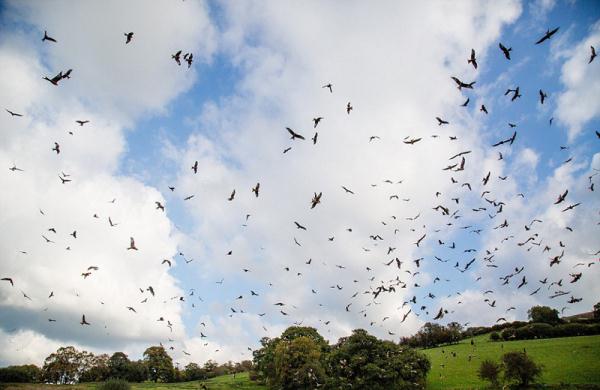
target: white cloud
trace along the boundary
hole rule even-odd
[[[600,102],[597,98],[597,92],[600,88],[600,74],[597,60],[588,64],[591,53],[590,46],[594,45],[597,47],[600,40],[600,21],[591,27],[589,35],[571,49],[566,55],[568,59],[562,67],[561,76],[561,81],[564,85],[565,89],[558,98],[555,116],[562,124],[568,127],[568,133],[569,141],[573,141],[583,129],[584,124],[590,120],[600,115]]]

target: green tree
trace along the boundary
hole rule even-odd
[[[148,371],[149,379],[155,382],[161,381],[164,382],[171,382],[174,376],[174,369],[172,359],[162,346],[153,346],[146,349],[143,355],[145,364],[146,364]]]
[[[110,374],[110,370],[108,366],[109,361],[109,357],[107,354],[95,355],[89,354],[86,358],[85,364],[86,366],[79,379],[80,382],[98,382],[103,381],[109,378]]]
[[[144,361],[139,360],[137,361],[131,361],[128,366],[127,373],[127,380],[131,382],[141,382],[145,381],[148,377],[148,369]]]
[[[507,382],[515,382],[520,386],[525,387],[534,382],[542,373],[542,366],[537,364],[524,352],[509,352],[502,355],[502,360],[504,371],[504,377]]]
[[[321,363],[322,351],[321,346],[312,338],[308,336],[298,336],[296,333],[296,337],[290,340],[282,340],[276,345],[274,358],[275,370],[275,378],[274,382],[278,388],[291,390],[294,389],[303,389],[316,388],[325,381],[325,371]]]
[[[600,301],[593,306],[593,318],[597,320],[600,320]]]
[[[499,384],[499,377],[501,370],[501,366],[497,363],[486,358],[481,364],[478,371],[478,375],[481,379],[486,380],[491,382],[492,386],[497,387]]]
[[[0,368],[0,383],[34,383],[39,382],[42,378],[41,374],[42,372],[40,368],[32,364],[29,365],[11,366]]]
[[[528,310],[528,317],[532,322],[537,323],[545,323],[553,325],[558,324],[560,321],[557,310],[546,306],[534,306]]]
[[[85,351],[79,351],[72,346],[58,348],[56,352],[51,354],[45,359],[42,374],[43,380],[47,382],[63,384],[77,382],[83,372],[91,368],[92,364],[93,354]]]
[[[128,378],[130,361],[125,353],[121,352],[115,352],[110,358],[108,362],[108,366],[110,371],[110,377],[115,378],[126,379]]]
[[[190,381],[201,380],[206,378],[206,374],[205,370],[201,368],[198,364],[194,363],[188,363],[184,368],[184,374],[185,380]]]
[[[336,389],[371,389],[375,390],[398,389],[412,389],[424,387],[426,375],[430,368],[430,363],[426,356],[410,348],[403,347],[390,341],[379,340],[362,329],[356,329],[349,337],[341,338],[336,345],[332,347],[328,360],[327,368],[329,376],[327,388]]]

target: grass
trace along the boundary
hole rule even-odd
[[[600,385],[600,335],[549,339],[513,341],[507,342],[489,342],[489,335],[483,335],[474,338],[475,346],[470,346],[470,338],[456,345],[434,348],[423,351],[430,359],[432,367],[427,379],[428,389],[474,389],[483,388],[488,384],[478,378],[477,373],[481,361],[489,359],[499,362],[502,354],[506,352],[526,350],[536,363],[541,363],[544,367],[540,382],[549,385],[560,385],[564,384],[581,385]]]
[[[152,389],[157,390],[166,390],[170,389],[187,390],[197,390],[201,389],[201,383],[204,383],[209,390],[266,390],[266,387],[253,382],[249,380],[248,373],[235,374],[235,378],[231,375],[224,375],[204,381],[198,381],[174,383],[154,383],[150,382],[138,383],[132,383],[132,390]],[[95,390],[98,384],[92,383],[72,385],[55,385],[33,384],[17,384],[4,387],[0,383],[0,389],[9,390],[66,390]]]

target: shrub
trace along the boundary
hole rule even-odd
[[[515,382],[520,386],[527,386],[535,381],[541,374],[542,370],[542,366],[537,364],[524,352],[508,352],[503,355],[502,359],[504,371],[504,379],[508,382]]]
[[[490,333],[490,340],[493,341],[499,341],[501,338],[499,333],[497,332],[494,332]]]
[[[493,361],[485,359],[481,364],[479,368],[478,375],[481,379],[485,380],[490,381],[493,386],[497,386],[499,383],[499,375],[501,371],[501,366],[497,363]]]
[[[131,389],[131,385],[126,381],[121,379],[110,379],[98,386],[98,390],[129,390]]]

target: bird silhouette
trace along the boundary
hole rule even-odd
[[[559,30],[559,27],[556,28],[552,30],[550,30],[548,29],[546,33],[537,41],[535,42],[536,46],[538,44],[540,44],[549,39]]]
[[[476,50],[472,49],[471,52],[470,58],[468,59],[468,63],[471,63],[476,70],[478,66],[476,59],[475,52],[475,51]]]
[[[138,249],[135,244],[134,238],[132,237],[130,237],[130,244],[128,248],[126,249],[129,250],[135,250],[137,251]]]
[[[512,50],[512,48],[507,48],[501,43],[499,43],[499,47],[503,53],[507,60],[511,60],[510,53]]]
[[[46,29],[44,32],[44,38],[43,36],[42,41],[47,41],[56,43],[57,41],[57,40],[53,38],[48,35]]]
[[[130,43],[133,37],[134,33],[132,32],[127,32],[129,33],[124,33],[125,38],[126,36],[126,42],[124,43],[128,44]]]

